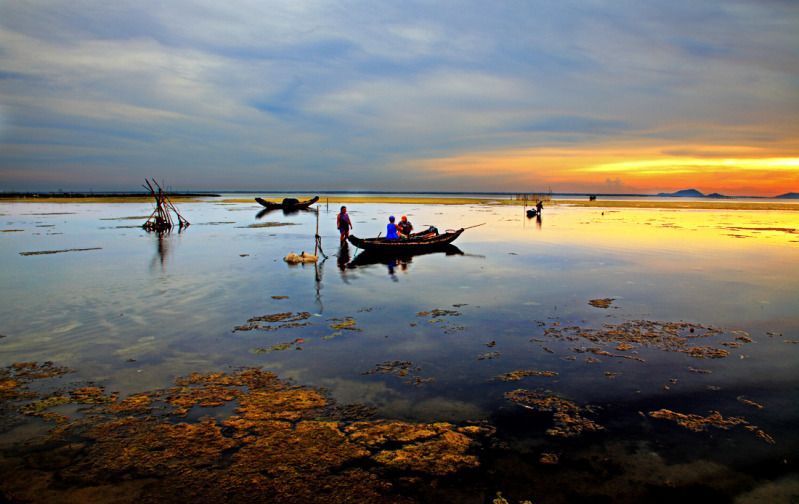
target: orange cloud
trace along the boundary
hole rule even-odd
[[[464,185],[480,186],[490,190],[525,190],[538,191],[550,188],[555,192],[575,191],[598,192],[650,192],[669,191],[691,187],[706,192],[771,196],[791,191],[799,191],[799,156],[787,149],[769,151],[747,146],[704,145],[700,146],[606,145],[602,146],[565,148],[537,148],[471,153],[451,157],[419,160],[412,163],[413,167],[424,172],[430,180],[460,179]]]

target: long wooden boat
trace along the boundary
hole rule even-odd
[[[275,210],[279,209],[288,210],[300,210],[307,209],[319,200],[319,196],[317,196],[305,201],[300,201],[294,198],[285,198],[282,202],[278,203],[265,200],[256,196],[255,200],[261,205],[270,210]]]
[[[407,239],[388,240],[384,238],[370,238],[362,239],[350,234],[348,238],[349,242],[356,247],[366,251],[384,254],[404,254],[418,253],[428,251],[432,251],[445,248],[460,236],[464,228],[440,234],[433,227],[427,230],[413,234]]]

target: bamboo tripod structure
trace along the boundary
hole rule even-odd
[[[174,212],[177,220],[177,227],[181,230],[191,224],[182,216],[173,204],[166,193],[156,181],[155,179],[149,180],[145,179],[145,183],[144,188],[149,190],[151,195],[154,197],[156,206],[154,210],[142,227],[147,231],[160,232],[158,233],[169,232],[176,225],[170,213]]]

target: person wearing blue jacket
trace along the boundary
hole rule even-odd
[[[396,240],[399,238],[397,230],[397,226],[395,223],[395,218],[393,215],[389,217],[389,222],[387,226],[386,237],[387,240]]]

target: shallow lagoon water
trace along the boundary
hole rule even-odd
[[[379,417],[416,421],[485,420],[497,427],[498,446],[486,453],[479,485],[483,498],[501,490],[506,497],[561,502],[568,496],[624,495],[631,481],[645,480],[721,500],[796,494],[796,436],[799,341],[799,217],[796,212],[576,208],[560,205],[545,209],[541,222],[525,218],[520,207],[362,204],[350,206],[355,236],[375,236],[384,229],[386,216],[406,214],[418,228],[431,223],[443,230],[487,223],[466,231],[455,243],[463,254],[429,254],[394,263],[346,267],[342,255],[357,256],[356,248],[339,249],[333,208],[320,207],[320,232],[327,259],[319,265],[289,266],[281,260],[288,252],[312,251],[316,217],[313,213],[259,215],[259,205],[204,202],[178,205],[193,224],[186,230],[159,238],[138,228],[150,211],[149,204],[1,204],[0,230],[22,230],[0,233],[0,335],[2,365],[23,361],[52,361],[76,370],[70,379],[92,381],[124,395],[170,385],[176,376],[257,365],[304,385],[323,387],[339,402],[373,405]],[[724,333],[696,343],[720,348],[733,331],[745,331],[753,339],[720,359],[701,359],[652,347],[635,348],[633,355],[646,362],[585,352],[598,344],[586,340],[554,337],[545,331],[565,327],[597,328],[632,320],[684,322],[723,329]],[[545,436],[552,415],[530,411],[506,399],[504,393],[520,388],[549,392],[593,409],[591,416],[606,429],[566,441]],[[645,413],[662,408],[705,416],[711,411],[745,418],[774,437],[776,445],[768,445],[743,428],[693,433]],[[577,485],[569,493],[556,485],[582,477],[579,460],[611,460],[618,473],[604,478],[611,489]],[[309,325],[272,330],[233,331],[253,317],[283,312],[310,312]],[[559,375],[504,382],[493,378],[518,369],[550,370]],[[387,361],[410,361],[410,374],[368,373]],[[537,461],[541,452],[560,453],[561,465],[542,467]],[[5,444],[22,440],[30,430],[19,427],[3,434]],[[96,249],[24,257],[21,252],[90,248]],[[613,298],[608,309],[593,307],[590,299]],[[758,410],[737,400],[742,396],[766,406]],[[355,323],[348,328],[332,328],[350,317]],[[438,316],[422,314],[436,309],[455,311]],[[708,370],[710,374],[691,373],[690,367]],[[271,222],[292,225],[247,227]],[[287,342],[285,350],[264,351]],[[617,355],[613,344],[600,347]],[[637,474],[646,465],[649,476]]]

